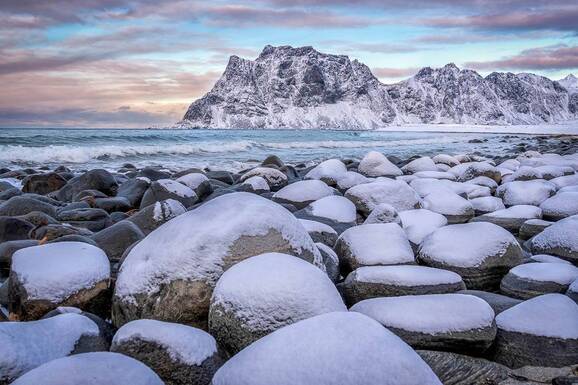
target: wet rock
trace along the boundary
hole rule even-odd
[[[141,240],[146,236],[137,225],[129,221],[121,221],[93,235],[92,239],[97,243],[100,248],[104,250],[111,262],[118,262],[126,249],[132,244]]]
[[[22,181],[22,191],[25,193],[34,193],[42,195],[48,194],[48,193],[59,190],[61,188],[67,183],[66,179],[59,175],[58,173],[52,172],[53,173],[40,174],[36,174],[28,176]]]

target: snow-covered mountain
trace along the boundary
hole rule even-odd
[[[547,78],[531,74],[493,73],[484,78],[475,71],[459,68],[452,63],[438,69],[423,68],[414,77],[393,85],[382,84],[371,72],[367,66],[346,56],[320,53],[311,47],[267,46],[255,61],[232,56],[223,74],[211,91],[191,104],[182,121],[176,127],[199,128],[298,128],[373,129],[393,124],[416,123],[513,124],[553,123],[575,118],[577,113],[578,100],[574,101],[568,88],[574,78],[560,84]]]

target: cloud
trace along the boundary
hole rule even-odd
[[[498,69],[507,70],[559,70],[574,69],[578,68],[578,46],[557,45],[546,47],[536,48],[523,51],[516,55],[493,61],[485,61],[469,62],[465,64],[468,67],[480,70],[494,70]]]
[[[416,74],[419,70],[419,68],[397,68],[379,67],[377,68],[372,68],[371,70],[374,75],[379,78],[404,78],[412,76]]]

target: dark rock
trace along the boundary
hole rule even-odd
[[[34,228],[33,224],[27,221],[16,218],[1,216],[0,219],[0,242],[3,242],[17,240],[23,240],[30,239],[30,233]]]
[[[43,174],[36,174],[28,176],[22,181],[22,191],[26,193],[34,193],[44,195],[54,191],[56,191],[63,187],[67,182],[62,176],[54,172]]]
[[[175,181],[169,180],[161,180],[152,182],[142,198],[140,206],[141,209],[152,204],[169,199],[172,199],[178,201],[186,207],[192,206],[198,199],[195,193],[188,187]],[[174,191],[178,188],[177,192]]]
[[[220,181],[229,185],[231,185],[235,183],[235,181],[232,173],[225,171],[210,171],[206,173],[206,175],[209,179],[214,179]]]
[[[111,222],[107,212],[99,208],[86,208],[82,209],[78,209],[62,211],[58,215],[58,219],[61,221],[76,227],[81,227],[93,231],[99,231],[108,226]]]
[[[151,167],[146,167],[140,171],[137,175],[137,177],[145,177],[149,179],[151,181],[156,181],[162,179],[167,179],[171,178],[171,174],[167,172]]]
[[[38,245],[38,240],[14,240],[0,243],[0,271],[6,275],[9,273],[11,263],[12,259],[12,255],[18,250],[28,247]]]
[[[113,197],[109,198],[99,198],[95,199],[94,203],[94,207],[102,209],[108,212],[118,211],[123,212],[129,211],[132,207],[131,203],[127,198],[123,197]]]
[[[487,302],[491,306],[494,311],[496,315],[522,302],[521,300],[515,299],[501,294],[493,293],[477,290],[462,290],[457,293],[472,295],[480,298]]]
[[[150,185],[150,182],[141,178],[134,178],[120,185],[118,190],[117,197],[123,197],[127,199],[132,207],[139,207],[143,196]]]
[[[111,262],[118,262],[125,251],[130,245],[143,239],[145,235],[136,224],[129,221],[121,221],[93,235],[92,238],[97,243],[99,247],[105,251]]]
[[[95,169],[73,178],[67,182],[65,186],[60,189],[57,194],[58,199],[62,201],[71,201],[75,195],[84,190],[97,190],[109,196],[115,196],[117,191],[118,185],[112,174],[105,170],[99,169]]]
[[[15,196],[0,205],[0,216],[16,216],[28,214],[33,211],[37,211],[45,213],[52,217],[56,217],[56,208],[49,204],[27,196]]]

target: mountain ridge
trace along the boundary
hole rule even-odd
[[[180,128],[322,128],[345,129],[375,129],[397,124],[443,123],[485,125],[510,125],[556,123],[578,118],[578,82],[572,74],[558,82],[542,76],[526,73],[494,72],[485,77],[473,70],[459,68],[452,62],[440,68],[423,67],[415,76],[394,84],[384,84],[377,79],[366,65],[347,56],[321,53],[310,46],[299,47],[267,45],[254,61],[232,55],[223,74],[208,93],[191,104],[182,121],[175,125]]]

